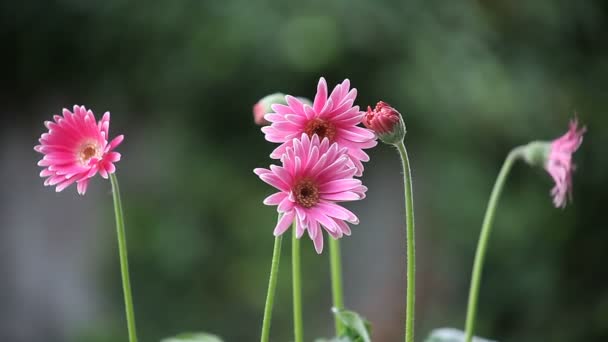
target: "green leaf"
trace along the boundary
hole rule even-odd
[[[465,332],[454,328],[440,328],[432,331],[428,338],[424,342],[465,342]],[[472,341],[475,342],[497,342],[495,341],[486,339],[478,337],[473,337]]]
[[[332,310],[336,316],[344,325],[346,329],[344,336],[340,336],[341,339],[345,337],[354,342],[371,342],[371,324],[355,312],[351,311],[343,310],[339,310],[335,308]],[[341,342],[343,340],[337,340]]]
[[[161,342],[224,342],[220,338],[215,335],[210,334],[206,333],[183,333],[173,337],[167,338],[162,340]]]
[[[316,342],[352,342],[354,341],[347,337],[340,337],[342,338],[335,337],[330,339],[323,338],[319,338],[314,341]]]

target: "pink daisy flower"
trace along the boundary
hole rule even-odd
[[[357,170],[349,160],[347,149],[335,143],[330,144],[329,139],[325,138],[321,141],[316,134],[310,139],[307,134],[301,134],[301,138],[292,140],[281,160],[282,166],[271,165],[269,169],[258,168],[253,171],[265,182],[279,190],[265,199],[263,204],[270,205],[278,205],[277,211],[282,214],[274,230],[274,236],[282,235],[296,219],[296,235],[299,239],[306,231],[313,242],[317,253],[321,253],[323,249],[323,236],[321,228],[325,229],[330,236],[336,239],[340,238],[344,235],[350,235],[351,231],[347,223],[358,224],[358,218],[350,211],[341,206],[336,202],[360,200],[364,198],[367,188],[363,186],[360,180],[353,178]]]
[[[362,122],[365,113],[359,111],[359,106],[353,106],[357,93],[356,89],[350,89],[350,81],[347,79],[335,87],[329,96],[326,82],[324,78],[320,78],[317,88],[317,93],[311,106],[292,96],[286,96],[287,105],[278,104],[272,105],[273,113],[266,114],[265,119],[272,125],[261,128],[269,142],[282,143],[271,153],[271,158],[279,159],[292,144],[294,138],[299,138],[302,133],[306,133],[310,139],[315,133],[322,139],[327,138],[330,143],[335,143],[347,149],[347,153],[356,168],[356,176],[361,176],[364,168],[362,162],[369,161],[369,156],[362,150],[373,147],[377,144],[374,133],[367,129],[356,126]]]
[[[75,182],[77,183],[77,192],[84,196],[90,179],[98,173],[104,178],[108,178],[109,174],[114,173],[116,169],[113,163],[118,162],[122,156],[112,150],[123,141],[124,136],[120,135],[108,142],[109,135],[110,113],[106,112],[100,121],[96,122],[93,112],[82,106],[75,105],[72,113],[67,109],[63,109],[63,116],[53,115],[54,122],[50,121],[45,122],[48,132],[42,134],[39,140],[40,144],[34,147],[35,151],[45,155],[37,164],[45,168],[40,173],[40,177],[45,177],[44,186],[55,186],[58,193]]]
[[[572,198],[572,175],[575,169],[575,165],[572,161],[572,155],[580,146],[583,140],[583,135],[586,131],[586,127],[578,128],[578,120],[574,119],[570,122],[568,132],[559,138],[552,141],[548,157],[545,168],[554,180],[555,185],[551,191],[554,205],[559,208],[564,208],[568,200]]]

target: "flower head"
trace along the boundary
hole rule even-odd
[[[93,112],[82,106],[75,105],[72,113],[67,109],[63,109],[63,116],[57,115],[53,117],[54,121],[46,121],[45,125],[48,129],[48,133],[43,133],[39,139],[40,145],[35,146],[34,150],[45,155],[37,164],[45,168],[40,173],[40,177],[45,177],[44,186],[55,186],[58,193],[76,181],[77,184],[77,192],[83,196],[86,192],[89,180],[98,173],[104,178],[115,172],[114,163],[119,161],[121,157],[119,153],[112,150],[123,141],[124,136],[120,135],[108,142],[109,135],[110,113],[106,112],[100,121],[96,122]]]
[[[387,144],[394,144],[402,142],[406,132],[404,123],[401,114],[394,108],[382,101],[378,102],[373,110],[368,106],[367,112],[363,119],[363,124],[368,128],[375,132],[378,137]]]
[[[564,208],[568,200],[572,198],[572,175],[575,169],[575,165],[572,161],[572,154],[574,154],[582,143],[586,127],[578,128],[578,119],[572,119],[569,125],[569,130],[562,136],[556,139],[551,142],[547,160],[544,167],[554,180],[555,184],[551,191],[553,197],[553,201],[556,207]]]
[[[276,104],[272,106],[274,112],[265,115],[265,119],[269,121],[272,125],[262,128],[267,141],[278,143],[282,144],[271,153],[271,158],[279,159],[293,143],[293,138],[299,138],[304,132],[310,139],[316,134],[321,139],[327,138],[330,143],[336,143],[347,150],[347,154],[356,167],[356,176],[361,176],[363,171],[363,162],[368,161],[370,157],[362,150],[373,147],[377,144],[374,134],[367,129],[357,126],[362,120],[364,114],[360,111],[358,106],[353,106],[357,94],[356,89],[350,89],[350,81],[347,79],[335,87],[329,96],[325,78],[320,78],[317,88],[317,92],[312,105],[307,104],[300,99],[290,96],[285,97],[287,105]]]
[[[336,203],[364,199],[367,188],[363,186],[360,180],[353,178],[357,170],[348,156],[348,150],[335,143],[330,144],[328,137],[322,140],[315,134],[310,138],[304,133],[298,138],[294,138],[286,149],[285,155],[281,158],[282,166],[271,165],[269,169],[258,168],[253,171],[265,182],[279,190],[265,199],[263,204],[270,205],[278,205],[277,211],[282,214],[274,230],[276,236],[283,234],[295,220],[296,224],[296,235],[299,239],[306,231],[313,242],[317,252],[321,254],[323,247],[323,236],[321,228],[325,229],[334,239],[340,238],[344,235],[350,235],[351,231],[347,223],[358,224],[358,219],[353,213]]]

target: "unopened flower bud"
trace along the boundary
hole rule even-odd
[[[401,114],[394,108],[382,101],[378,102],[373,110],[368,106],[367,112],[363,119],[363,124],[377,135],[379,139],[388,144],[397,144],[403,141],[406,133],[406,128]]]
[[[285,94],[279,93],[274,93],[264,97],[257,102],[253,107],[253,116],[255,124],[261,126],[265,126],[270,123],[264,118],[265,114],[272,112],[271,106],[274,104],[282,104],[286,105]]]
[[[261,126],[265,126],[271,123],[263,117],[267,114],[273,112],[272,105],[277,104],[288,105],[285,97],[286,95],[282,93],[274,93],[264,97],[257,102],[253,107],[253,115],[255,124]],[[312,105],[312,103],[309,99],[301,97],[296,98],[305,104]]]

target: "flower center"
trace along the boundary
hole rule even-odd
[[[323,119],[317,118],[308,122],[305,127],[305,132],[311,139],[313,135],[316,134],[318,135],[320,139],[327,138],[332,141],[335,136],[336,132],[336,127],[331,123]]]
[[[87,164],[90,159],[97,156],[98,152],[97,147],[94,143],[86,143],[88,144],[84,144],[80,150],[79,155],[80,162],[83,164]]]
[[[305,208],[310,208],[316,205],[319,201],[319,190],[316,184],[310,180],[304,179],[297,182],[297,183],[294,189],[294,193],[296,201],[298,204]]]

